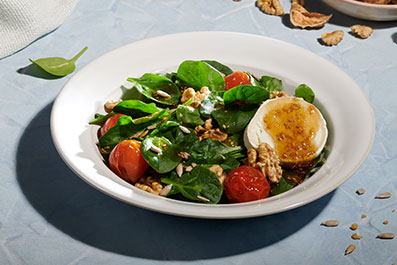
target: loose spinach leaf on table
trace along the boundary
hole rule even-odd
[[[306,101],[310,103],[313,103],[315,96],[315,95],[311,88],[305,84],[300,84],[295,90],[295,96],[298,97],[302,98]]]
[[[184,124],[190,126],[195,126],[204,124],[204,121],[201,119],[200,114],[198,110],[194,108],[189,106],[179,105],[177,109],[176,110],[176,116],[179,121],[180,121]]]
[[[219,91],[223,91],[225,88],[225,82],[223,77],[221,73],[213,67],[206,63],[202,61],[196,61],[188,60],[181,63],[177,71],[177,78],[186,84],[192,87],[196,90],[200,90],[203,86],[207,86],[212,92],[214,90]]]
[[[270,95],[269,91],[266,88],[258,86],[244,85],[240,85],[228,90],[224,93],[223,97],[225,104],[228,104],[240,101],[245,102],[256,104],[258,104],[268,99]]]
[[[192,171],[188,173],[184,173],[180,178],[175,174],[171,174],[170,178],[162,178],[161,181],[165,184],[172,184],[174,189],[174,194],[176,190],[189,200],[198,201],[205,203],[215,204],[219,202],[221,198],[222,194],[222,186],[216,174],[212,172],[205,167],[201,166],[195,166]],[[209,201],[204,200],[208,199]]]
[[[226,76],[227,76],[233,73],[233,70],[227,66],[219,62],[212,60],[203,60],[203,62],[205,62],[213,67]]]
[[[36,60],[29,59],[32,63],[36,65],[48,73],[53,74],[51,75],[62,77],[67,75],[73,72],[76,68],[75,63],[80,56],[88,49],[88,47],[84,47],[80,52],[71,59],[66,59],[59,57],[55,57],[43,58]]]
[[[146,73],[140,78],[128,78],[127,80],[133,83],[140,93],[154,101],[164,104],[169,105],[174,105],[178,104],[180,99],[181,95],[179,88],[171,80],[166,77],[150,73]],[[164,91],[171,96],[168,98],[160,96],[156,96],[156,92],[159,90]]]
[[[174,147],[173,143],[164,137],[160,137],[154,136],[156,137],[146,137],[141,145],[141,151],[144,158],[147,163],[157,172],[161,174],[169,172],[177,166],[181,160],[176,149]],[[152,145],[162,150],[158,153],[152,150],[151,149]]]
[[[219,109],[212,111],[212,115],[217,122],[221,129],[226,132],[231,134],[238,133],[242,132],[256,112],[257,108],[239,109],[232,108],[234,109]]]
[[[211,114],[218,104],[219,105],[224,105],[223,94],[225,92],[213,91],[208,95],[207,95],[201,103],[200,108],[200,113],[203,117],[208,118],[212,117],[211,116]]]
[[[136,118],[141,117],[148,114],[152,114],[158,112],[159,112],[163,109],[157,107],[154,103],[145,103],[139,100],[124,100],[117,104],[113,109],[114,112],[119,113],[125,114],[131,116],[132,118]]]
[[[94,119],[90,120],[89,123],[91,125],[98,125],[102,126],[106,121],[107,119],[116,114],[115,112],[111,112],[105,115],[104,115],[97,113],[94,115]]]

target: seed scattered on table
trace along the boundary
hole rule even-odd
[[[363,195],[365,193],[365,189],[359,188],[361,189],[359,189],[355,192],[359,195]]]
[[[387,192],[379,194],[374,198],[377,199],[387,199],[391,197],[391,193],[390,192]]]
[[[386,220],[382,223],[385,225],[389,224],[388,223],[388,221]]]
[[[349,255],[350,254],[354,251],[356,247],[355,246],[351,244],[351,245],[348,246],[345,251],[345,255]]]
[[[392,239],[394,238],[394,234],[392,233],[385,233],[381,234],[377,235],[376,239],[377,238],[384,239]]]
[[[352,230],[356,230],[358,228],[358,224],[354,223],[353,223],[350,228]]]
[[[328,227],[334,227],[339,225],[339,221],[335,220],[327,220],[329,221],[322,222],[321,225]]]
[[[356,233],[355,233],[350,237],[355,240],[359,240],[364,237],[362,236],[361,236]]]
[[[363,215],[362,213],[361,218],[366,218],[367,217],[364,213]]]

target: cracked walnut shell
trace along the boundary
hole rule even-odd
[[[373,32],[373,29],[371,27],[362,25],[354,25],[350,27],[351,31],[355,34],[364,39],[368,38]]]
[[[325,44],[330,46],[339,44],[342,40],[344,36],[344,32],[340,30],[338,30],[336,31],[324,33],[322,35],[322,40]]]
[[[257,6],[264,12],[271,15],[281,16],[284,15],[284,11],[282,6],[279,1],[280,0],[257,0]]]
[[[294,1],[291,5],[290,14],[290,20],[292,24],[296,27],[305,28],[316,28],[321,27],[326,23],[327,23],[332,16],[332,14],[330,15],[325,15],[318,13],[311,13],[309,12],[303,7]]]

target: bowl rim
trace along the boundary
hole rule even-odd
[[[356,0],[340,0],[340,1],[348,3],[352,5],[360,6],[361,7],[367,7],[380,9],[391,10],[397,10],[397,4],[392,5],[388,4],[375,4],[363,2]],[[333,1],[335,0],[331,0]]]

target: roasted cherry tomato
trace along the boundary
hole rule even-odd
[[[230,202],[245,202],[257,200],[262,199],[268,197],[270,190],[270,186],[265,176],[258,170],[252,167],[246,166],[240,166],[230,171],[226,179],[224,184],[225,194],[227,198]]]
[[[100,138],[102,136],[111,128],[117,123],[118,119],[122,116],[124,116],[124,114],[116,114],[108,118],[101,128],[100,128],[98,136]]]
[[[241,85],[250,85],[250,79],[247,73],[238,71],[237,71],[225,77],[225,89],[226,91],[236,86]]]
[[[124,140],[117,145],[111,152],[109,158],[109,164],[112,171],[120,177],[126,181],[135,183],[144,173],[148,167],[147,163],[144,159],[141,153],[140,146],[140,142],[133,140]]]

